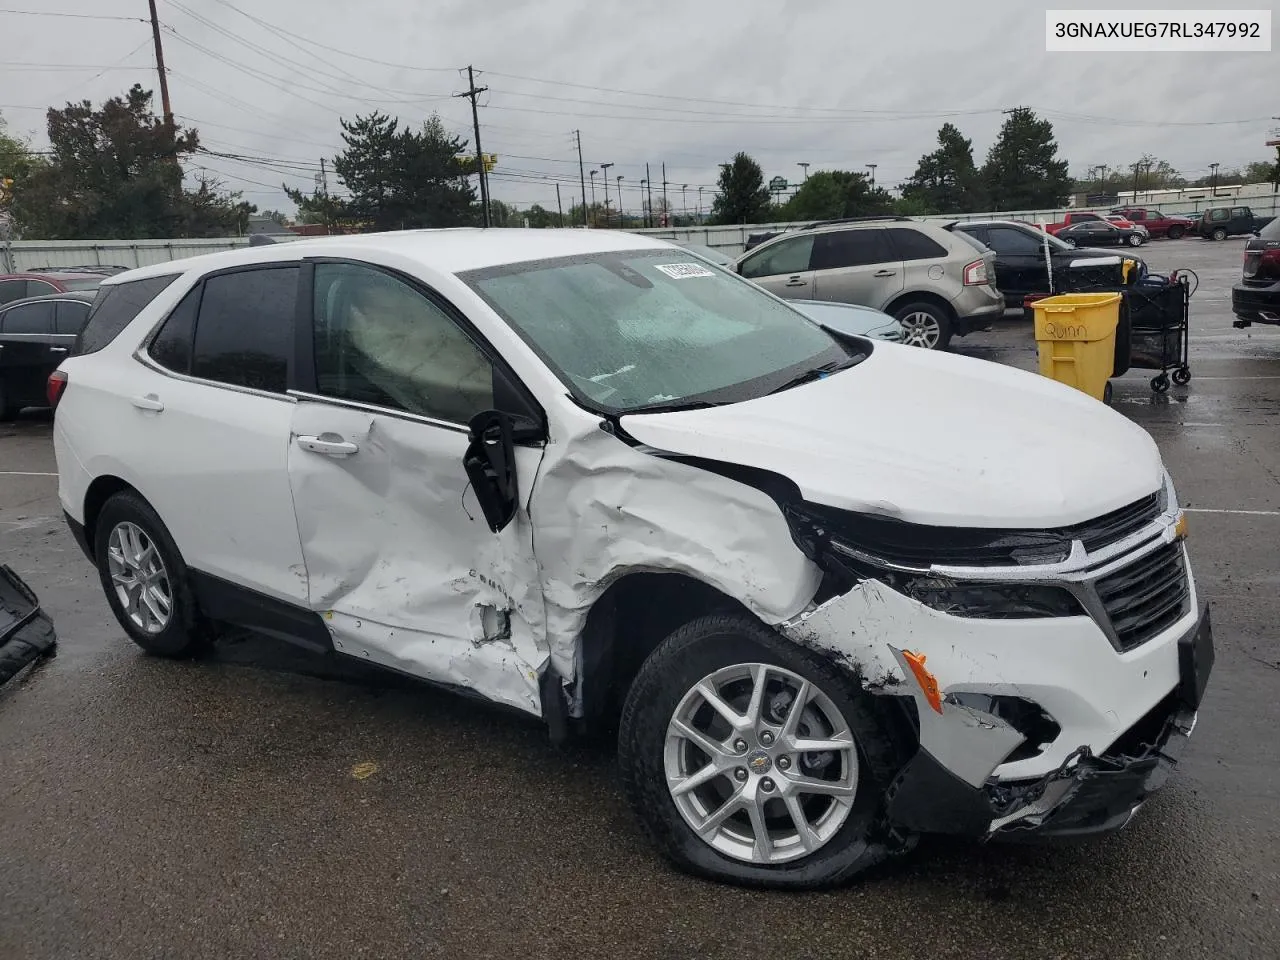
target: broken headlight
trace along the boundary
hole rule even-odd
[[[1058,586],[1037,584],[971,583],[937,577],[883,572],[877,578],[899,592],[931,608],[953,616],[988,619],[1054,618],[1084,615],[1084,611],[1076,597],[1068,590]]]

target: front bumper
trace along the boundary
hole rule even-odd
[[[1078,747],[1056,771],[1035,780],[1009,781],[991,779],[977,788],[962,782],[923,749],[903,768],[890,789],[887,817],[902,830],[1015,840],[1081,836],[1111,832],[1125,826],[1140,806],[1168,779],[1191,733],[1214,659],[1210,618],[1206,610],[1192,630],[1178,640],[1180,674],[1179,685],[1098,756],[1086,746]]]

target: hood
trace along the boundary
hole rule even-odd
[[[1046,378],[985,361],[881,343],[864,362],[829,377],[753,400],[701,410],[623,416],[621,426],[640,442],[663,451],[774,471],[795,481],[807,500],[834,507],[939,526],[1050,528],[1086,521],[1127,505],[1162,488],[1163,468],[1157,447],[1144,430],[1096,400]]]

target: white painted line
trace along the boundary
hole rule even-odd
[[[59,476],[57,473],[37,472],[4,471],[0,471],[0,476],[30,476],[53,477]]]
[[[1280,380],[1280,375],[1260,375],[1256,376],[1221,377],[1207,376],[1197,376],[1193,377],[1193,381],[1246,381],[1269,380]]]
[[[1258,516],[1275,516],[1280,517],[1280,510],[1247,510],[1225,509],[1193,508],[1183,508],[1184,512],[1191,513],[1220,514]]]

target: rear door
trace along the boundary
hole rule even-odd
[[[55,329],[55,304],[51,301],[38,301],[10,306],[0,314],[0,374],[5,406],[45,405],[45,384],[48,376],[60,363],[63,355],[51,351],[56,344]]]
[[[862,305],[881,310],[904,289],[904,266],[884,228],[878,226],[821,233],[815,239],[812,262],[814,269],[814,299]]]
[[[1240,234],[1251,233],[1253,229],[1253,216],[1250,207],[1235,207],[1230,209],[1230,220],[1229,233],[1234,234]]]
[[[787,299],[816,299],[814,291],[814,275],[811,266],[811,259],[816,236],[810,232],[803,232],[788,236],[762,247],[741,261],[738,272],[745,278],[749,279],[777,296]]]

